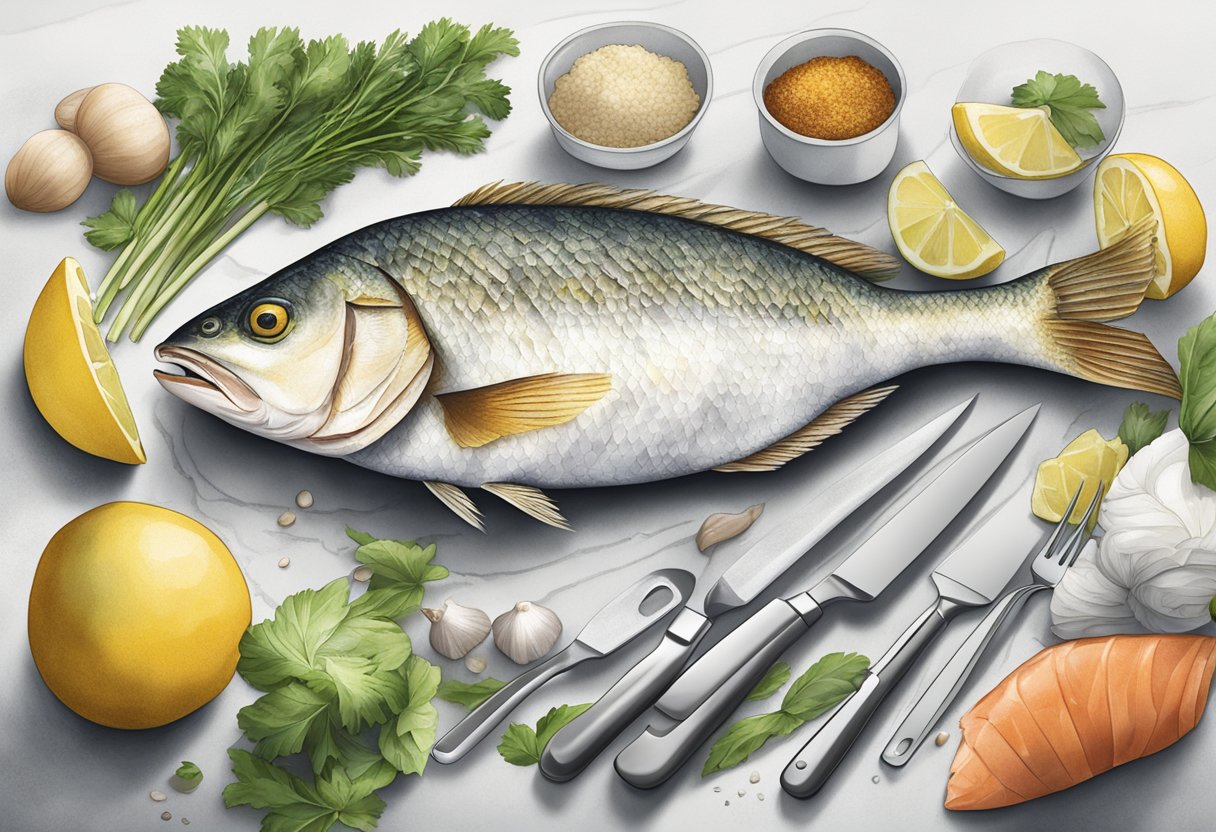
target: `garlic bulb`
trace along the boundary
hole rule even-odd
[[[61,128],[68,131],[75,131],[75,122],[77,110],[86,95],[94,89],[94,87],[86,87],[72,93],[63,99],[56,107],[54,111],[54,118]]]
[[[430,642],[433,648],[445,657],[455,660],[463,657],[484,640],[490,631],[491,625],[488,615],[481,610],[461,605],[449,599],[444,602],[443,609],[423,609],[422,613],[431,621]]]
[[[738,514],[720,513],[712,514],[706,518],[696,536],[696,544],[700,552],[705,552],[708,548],[737,536],[747,530],[764,511],[765,503],[753,505]]]
[[[74,134],[63,130],[47,130],[35,134],[23,144],[10,161],[5,174],[5,189],[10,202],[18,208],[29,211],[42,212],[57,211],[73,203],[85,190],[92,174],[93,165],[90,153],[84,142]]]
[[[164,119],[154,105],[132,88],[123,84],[107,83],[94,87],[82,99],[74,117],[74,130],[87,145],[93,157],[93,171],[99,178],[116,184],[133,185],[150,181],[163,172],[168,162],[170,147],[169,132]]]
[[[553,611],[529,601],[521,601],[510,610],[495,619],[492,626],[495,646],[517,664],[527,664],[547,654],[559,638],[562,628],[561,621]]]
[[[1210,622],[1209,603],[1216,594],[1216,493],[1191,481],[1188,459],[1189,442],[1180,429],[1167,432],[1134,455],[1118,475],[1102,505],[1099,521],[1105,533],[1098,545],[1082,555],[1054,591],[1051,604],[1053,631],[1063,639],[1148,630],[1163,633],[1185,632]]]

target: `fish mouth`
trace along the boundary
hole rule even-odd
[[[176,345],[161,344],[154,349],[155,358],[159,361],[176,366],[182,373],[176,374],[154,369],[153,374],[166,390],[189,401],[196,400],[200,395],[205,397],[219,395],[231,406],[245,413],[254,413],[263,406],[260,396],[234,373],[216,361],[197,351]]]

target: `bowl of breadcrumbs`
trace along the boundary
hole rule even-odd
[[[674,155],[685,146],[712,98],[712,75],[708,57],[696,42],[676,29],[649,22],[617,22],[589,27],[574,33],[558,44],[543,61],[538,76],[538,90],[542,108],[559,145],[574,157],[597,166],[615,169],[637,169],[652,166]]]
[[[843,29],[816,29],[794,35],[773,46],[758,66],[753,83],[753,93],[759,113],[760,132],[766,150],[783,169],[801,179],[819,184],[842,185],[863,182],[880,174],[893,159],[898,139],[898,123],[907,84],[902,68],[890,51],[865,34]]]

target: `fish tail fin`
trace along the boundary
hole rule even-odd
[[[1089,255],[1049,267],[1039,274],[1052,302],[1044,321],[1052,357],[1067,372],[1101,384],[1150,392],[1177,399],[1181,399],[1181,389],[1176,373],[1144,334],[1108,325],[1104,322],[1125,318],[1137,310],[1155,274],[1156,252],[1155,223],[1143,221],[1133,226],[1124,237],[1112,246]]]

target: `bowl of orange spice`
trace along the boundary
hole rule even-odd
[[[798,178],[818,184],[843,185],[859,183],[879,175],[893,159],[898,139],[898,124],[907,84],[901,65],[887,48],[862,33],[844,29],[817,29],[798,33],[773,46],[758,66],[753,83],[753,95],[759,111],[760,132],[766,150],[781,167]]]

